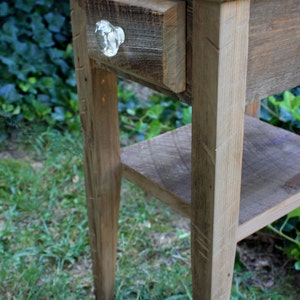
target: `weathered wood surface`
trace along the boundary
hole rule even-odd
[[[248,64],[247,92],[246,101],[248,103],[260,100],[265,97],[282,91],[288,88],[300,85],[300,20],[299,16],[300,4],[299,0],[251,0],[250,11]],[[161,86],[156,82],[150,82],[134,74],[130,74],[123,70],[118,70],[118,73],[125,77],[138,82],[158,91],[162,92],[181,101],[191,104],[192,88],[192,76],[191,72],[187,71],[186,78],[186,90],[181,93],[175,93],[165,87]],[[187,30],[186,41],[186,69],[191,70],[193,64],[192,59],[192,30]],[[192,28],[193,13],[192,8],[192,0],[186,0],[186,12],[187,28]],[[109,69],[116,71],[112,64]]]
[[[239,239],[244,238],[274,221],[300,206],[300,172],[299,168],[300,162],[300,137],[297,135],[279,128],[274,127],[263,122],[249,119],[246,123],[244,147],[243,169],[242,182],[241,207],[239,233]]]
[[[134,75],[138,76],[156,84],[164,86],[177,93],[185,90],[186,63],[185,46],[186,23],[185,2],[181,1],[141,0],[96,0],[94,1],[86,0],[88,23],[88,44],[90,57]],[[120,48],[116,56],[109,58],[102,54],[99,50],[95,36],[95,23],[103,19],[107,20],[114,25],[123,28],[125,35],[125,42]]]
[[[294,87],[300,84],[300,0],[251,0],[249,43],[248,77],[247,84],[247,102],[258,100],[273,94],[281,92],[286,89]]]
[[[243,157],[242,183],[238,234],[237,239],[238,241],[255,232],[300,206],[300,177],[299,173],[300,157],[300,137],[294,134],[246,116],[245,121],[245,135]],[[160,200],[190,219],[191,187],[191,126],[187,125],[163,135],[123,149],[122,154],[123,176],[151,193]]]
[[[192,104],[193,108],[192,118],[193,122],[192,131],[192,152],[191,239],[191,250],[193,285],[193,298],[201,300],[230,298],[236,246],[240,199],[244,114],[246,86],[248,40],[248,31],[250,4],[250,0],[246,0],[218,3],[202,0],[194,1],[193,8],[194,19],[193,26]]]
[[[117,241],[117,231],[120,191],[120,185],[121,171],[119,137],[116,75],[104,70],[99,69],[88,57],[87,50],[86,27],[85,29],[86,15],[79,1],[71,0],[71,10],[74,52],[81,119],[83,128],[84,138],[85,164],[85,181],[87,200],[89,230],[93,269],[95,292],[97,299],[110,300],[114,298],[114,284],[116,265]]]
[[[251,130],[246,134],[240,214],[239,206],[243,128],[243,116],[246,94],[246,76],[248,72],[247,103],[251,102],[299,83],[299,0],[263,0],[237,0],[233,1],[211,0],[186,0],[187,35],[186,40],[186,78],[181,78],[175,71],[175,85],[166,81],[173,73],[173,69],[164,63],[165,56],[160,53],[161,71],[154,73],[157,68],[149,56],[156,53],[151,43],[142,46],[141,56],[133,55],[130,47],[124,52],[125,46],[119,51],[125,58],[119,61],[117,55],[114,62],[105,61],[106,67],[193,105],[192,149],[188,149],[190,139],[182,144],[184,138],[177,134],[180,130],[170,134],[167,152],[163,152],[160,138],[127,149],[123,154],[123,169],[126,176],[191,218],[192,230],[193,299],[229,299],[236,242],[298,206],[300,189],[299,174],[295,166],[299,165],[299,137],[257,122],[247,121]],[[98,52],[91,45],[87,54],[87,32],[92,36],[100,11],[100,3],[113,3],[106,0],[71,0],[75,58],[81,118],[85,137],[85,169],[88,211],[95,286],[98,299],[112,299],[113,295],[117,238],[117,224],[120,188],[120,169],[116,89],[116,76],[107,71],[99,69],[89,58],[98,58]],[[162,2],[155,0],[155,10],[151,8],[150,0],[119,0],[118,3],[134,3],[134,13],[138,12],[140,23],[140,31],[145,33],[144,18],[146,14],[156,26],[148,28],[148,37],[157,37],[157,27],[160,31],[159,45],[167,44],[164,39],[169,28],[162,26],[170,21],[171,27],[179,28],[178,24],[184,17],[177,17],[183,11],[172,7],[170,18],[166,18],[167,13],[155,15]],[[124,20],[116,15],[122,12],[125,16],[129,14],[122,5],[111,5],[109,9],[112,24],[124,27],[131,22],[130,17]],[[155,164],[145,159],[146,155],[140,160],[144,162],[142,175],[138,174],[140,165],[135,163],[142,151],[156,154]],[[135,155],[134,163],[130,163],[132,149],[140,149]],[[150,6],[139,12],[138,8],[141,2]],[[290,157],[292,152],[293,162],[278,160],[283,157]],[[180,85],[186,79],[186,89],[182,93]],[[251,13],[250,32],[248,37],[249,13]],[[89,19],[88,32],[85,27],[87,14]],[[113,22],[123,20],[124,24]],[[172,161],[167,157],[176,157]],[[178,38],[175,43],[183,40]]]
[[[187,217],[190,217],[191,180],[191,134],[190,125],[170,132],[151,139],[123,149],[121,154],[123,170],[123,176],[173,208]]]

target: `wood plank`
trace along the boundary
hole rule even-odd
[[[114,282],[116,266],[118,214],[119,210],[121,170],[120,155],[118,117],[117,86],[116,75],[98,68],[94,62],[89,60],[86,45],[87,41],[85,24],[86,20],[86,14],[81,1],[71,0],[71,10],[73,37],[74,53],[81,119],[83,128],[84,138],[85,166],[85,182],[87,202],[90,242],[93,265],[93,269],[95,292],[97,299],[109,300],[114,298]]]
[[[205,300],[214,299],[230,299],[236,247],[236,238],[238,223],[241,180],[241,172],[243,137],[243,120],[246,92],[246,83],[250,0],[235,1],[220,3],[194,0],[193,9],[194,16],[193,31],[192,102],[193,109],[192,146],[191,244],[193,286],[193,299]]]
[[[285,0],[283,5],[282,0],[251,0],[250,11],[248,68],[247,91],[246,103],[251,103],[300,84],[300,20],[299,16],[300,4],[298,0]],[[191,84],[192,80],[192,76],[191,72],[187,72],[186,77],[186,90],[181,93],[174,93],[170,89],[158,85],[154,82],[150,82],[138,76],[121,71],[122,76],[136,81],[153,89],[157,90],[183,102],[191,104],[192,90]],[[187,70],[191,70],[193,64],[192,59],[192,45],[191,30],[187,30],[186,53],[186,66]],[[193,19],[192,0],[186,0],[186,12],[187,28],[191,28],[191,24]],[[111,65],[110,70],[116,71]]]
[[[242,181],[241,204],[241,210],[239,220],[239,239],[244,238],[288,213],[300,205],[300,138],[298,135],[292,133],[265,123],[251,119],[247,119],[246,124],[244,147],[243,170]]]
[[[283,91],[283,90],[294,87],[300,84],[300,9],[300,0],[251,0],[250,24],[249,43],[248,77],[247,82],[247,102],[249,103]]]
[[[114,66],[118,70],[134,75],[163,86],[177,93],[184,91],[186,84],[186,61],[185,48],[186,22],[185,1],[153,0],[100,0],[92,1],[86,0],[88,23],[87,27],[88,33],[88,45],[90,57],[110,66]],[[107,57],[100,52],[95,34],[95,24],[102,19],[107,20],[115,26],[123,28],[125,35],[125,42],[121,46],[116,56],[112,57]]]
[[[299,136],[250,117],[245,117],[245,136],[243,156],[243,164],[241,198],[238,235],[237,240],[239,241],[281,217],[300,206],[300,177],[299,173],[300,157],[300,140]],[[123,174],[126,178],[139,186],[144,187],[156,197],[187,217],[190,217],[191,189],[191,126],[187,125],[163,135],[123,149],[122,154]],[[147,188],[152,185],[151,190]]]
[[[190,218],[191,180],[191,126],[185,126],[178,129],[151,139],[123,149],[121,154],[123,170],[123,176],[145,190],[172,207],[178,212]]]

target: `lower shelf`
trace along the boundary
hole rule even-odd
[[[243,160],[242,183],[238,237],[238,241],[246,237],[300,206],[300,136],[272,126],[250,117],[245,117],[245,134]],[[188,125],[146,141],[123,149],[122,154],[123,176],[189,218],[190,213],[191,191],[191,126]]]

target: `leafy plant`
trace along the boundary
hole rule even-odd
[[[280,247],[282,251],[286,253],[290,259],[295,260],[294,266],[296,270],[300,270],[300,208],[298,208],[276,222],[268,226],[269,229],[277,234],[284,239],[285,242],[283,247]]]
[[[121,133],[122,135],[121,140],[132,140],[141,141],[186,124],[191,123],[191,106],[184,104],[164,95],[156,93],[150,95],[148,101],[139,101],[134,92],[123,89],[125,83],[121,81],[119,85],[118,93],[119,101],[119,110]]]
[[[0,3],[0,19],[1,29],[0,52],[0,67],[2,71],[0,82],[0,116],[4,121],[0,135],[0,139],[5,138],[7,128],[15,126],[22,120],[26,122],[39,121],[45,122],[51,125],[59,125],[66,124],[70,130],[79,130],[79,124],[76,84],[73,63],[73,55],[71,43],[71,35],[69,9],[69,1],[39,0],[35,1],[31,0],[8,0]]]
[[[262,100],[261,118],[266,121],[274,125],[282,127],[288,130],[300,133],[300,87],[297,87],[289,91],[288,90],[279,95],[271,96],[266,99]]]

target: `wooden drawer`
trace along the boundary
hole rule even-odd
[[[140,78],[146,81],[159,85],[176,93],[184,92],[186,84],[186,53],[185,55],[186,16],[185,1],[143,0],[115,0],[111,1],[103,0],[86,0],[88,44],[89,57],[109,66],[113,68]],[[95,32],[96,24],[101,20],[107,20],[113,25],[123,29],[125,37],[124,43],[119,48],[118,52],[115,56],[109,57],[102,53],[99,46],[99,36],[98,39]]]

